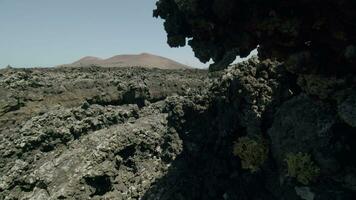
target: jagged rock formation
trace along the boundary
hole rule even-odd
[[[163,175],[169,166],[169,161],[174,159],[181,150],[181,143],[176,132],[170,130],[167,123],[164,99],[171,95],[185,95],[199,91],[205,86],[206,70],[165,70],[137,68],[92,68],[44,69],[5,69],[0,71],[1,104],[0,127],[1,140],[0,147],[0,199],[134,199],[144,195],[154,180]]]
[[[205,71],[168,71],[140,69],[83,69],[27,70],[28,77],[19,79],[24,70],[1,70],[1,86],[3,91],[25,91],[29,94],[34,91],[42,96],[39,101],[49,110],[37,109],[33,100],[7,95],[2,98],[3,102],[15,100],[16,103],[3,103],[1,133],[2,139],[0,146],[1,158],[0,199],[177,199],[232,199],[259,200],[291,199],[324,200],[331,199],[350,200],[355,198],[356,194],[355,124],[356,119],[354,114],[355,92],[353,86],[345,83],[355,81],[352,77],[341,77],[307,76],[289,72],[282,63],[269,60],[260,61],[255,58],[232,67],[207,78]],[[254,139],[259,138],[266,142],[269,154],[255,173],[242,167],[242,158],[233,154],[234,146],[240,137]],[[79,76],[86,77],[86,83],[97,82],[96,87],[90,94],[96,93],[97,88],[107,95],[83,95],[79,92],[77,100],[58,98],[64,105],[48,104],[46,99],[62,93],[40,93],[59,83],[68,85],[62,94],[85,86],[89,89],[89,84],[69,84],[70,78]],[[162,81],[166,87],[154,85],[152,79]],[[40,86],[31,84],[32,77],[36,77]],[[306,163],[301,166],[293,166],[292,158],[298,163]],[[304,84],[307,82],[322,82],[328,84]],[[38,77],[42,73],[48,78]],[[50,74],[55,72],[57,79]],[[316,171],[311,175],[311,168]]]
[[[159,0],[154,15],[164,18],[169,45],[176,47],[185,45],[187,37],[197,57],[204,62],[212,58],[216,63],[210,67],[214,70],[225,68],[238,55],[245,56],[258,45],[260,59],[254,58],[248,61],[208,75],[205,71],[179,70],[170,71],[129,68],[121,69],[92,67],[84,68],[41,70],[23,70],[7,69],[0,71],[0,199],[140,199],[155,200],[210,199],[239,200],[356,200],[356,80],[354,76],[355,55],[355,2],[350,0],[330,1],[290,1],[176,0]],[[243,163],[258,164],[252,168]]]
[[[203,62],[215,61],[210,67],[211,71],[225,69],[238,56],[246,56],[257,47],[260,61],[253,61],[228,68],[217,82],[210,88],[204,101],[192,98],[184,99],[180,104],[172,103],[171,116],[170,120],[183,139],[182,165],[184,169],[192,169],[187,173],[173,170],[172,175],[183,179],[181,184],[170,185],[169,176],[161,181],[162,184],[152,189],[153,194],[147,198],[170,199],[176,193],[179,199],[294,199],[315,200],[338,199],[356,199],[355,184],[356,161],[352,156],[355,152],[355,90],[356,86],[355,71],[355,36],[356,30],[354,25],[356,5],[353,0],[329,1],[310,0],[306,1],[291,1],[269,0],[265,1],[225,0],[158,0],[153,16],[163,18],[169,46],[176,47],[191,45],[196,57]],[[257,149],[254,153],[251,148],[264,148],[267,144],[269,156],[255,154],[268,151]],[[244,163],[265,163],[260,166],[254,166],[250,172]],[[236,155],[232,154],[233,149],[239,149]]]
[[[297,77],[285,70],[283,64],[267,61],[249,60],[251,61],[227,69],[220,78],[210,88],[205,95],[186,98],[172,98],[168,99],[170,111],[168,119],[183,140],[183,151],[175,161],[169,173],[156,184],[147,194],[146,199],[244,199],[248,200],[261,199],[310,199],[314,200],[337,199],[352,199],[356,198],[355,177],[356,161],[352,156],[355,152],[355,130],[352,124],[356,119],[353,113],[353,109],[347,109],[354,105],[354,90],[346,85],[342,88],[329,88],[340,95],[333,94],[328,98],[311,97],[309,90],[296,84]],[[270,153],[267,159],[256,173],[242,168],[240,158],[233,155],[233,145],[241,137],[256,138],[262,136],[267,143]],[[298,155],[300,153],[310,156],[311,160],[305,160],[308,166],[311,161],[317,170],[317,177],[312,176],[309,168],[299,168],[292,173],[287,170],[292,170],[294,166],[287,166],[288,155]],[[288,175],[294,174],[312,181],[301,183],[298,178]],[[323,87],[313,86],[323,91]],[[324,80],[333,82],[334,78]]]
[[[355,37],[356,29],[353,22],[356,18],[356,3],[352,0],[323,0],[301,0],[297,1],[269,0],[262,1],[256,0],[159,0],[153,14],[156,17],[160,17],[165,20],[164,25],[167,35],[168,44],[173,47],[185,46],[187,42],[192,48],[196,57],[203,62],[208,62],[211,58],[215,62],[211,67],[212,71],[225,68],[234,61],[237,55],[244,57],[258,46],[259,57],[265,59],[277,59],[284,62],[288,62],[287,67],[306,73],[315,73],[344,75],[355,72],[356,57]]]

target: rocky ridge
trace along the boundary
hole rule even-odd
[[[205,85],[206,71],[202,70],[167,70],[136,68],[109,68],[92,67],[88,68],[54,69],[5,69],[0,71],[1,104],[0,127],[1,134],[0,157],[0,199],[134,199],[142,196],[156,178],[161,176],[170,164],[165,161],[172,160],[177,155],[181,148],[181,141],[177,139],[173,140],[166,139],[177,137],[176,133],[170,132],[167,123],[167,112],[163,112],[165,98],[172,95],[185,95],[199,90]]]
[[[105,92],[89,96],[78,94],[74,104],[72,99],[61,101],[63,105],[46,104],[50,109],[23,114],[32,101],[9,95],[1,99],[6,102],[12,99],[17,103],[3,103],[1,119],[5,124],[1,126],[2,142],[0,146],[1,158],[0,199],[178,199],[273,200],[277,199],[300,200],[327,200],[331,199],[348,200],[356,197],[355,127],[355,80],[352,76],[334,77],[319,75],[299,74],[289,70],[281,63],[267,59],[262,61],[254,58],[231,67],[221,72],[208,74],[203,71],[167,71],[140,69],[115,70],[109,69],[73,69],[65,76],[73,76],[78,73],[90,80],[96,80],[94,86]],[[2,85],[3,90],[13,90],[17,88],[32,87],[30,82],[8,77],[18,77],[21,71],[2,72],[0,81],[11,80]],[[242,151],[243,155],[233,153],[236,146],[241,144],[252,151]],[[10,120],[14,113],[21,111],[22,115]],[[254,152],[266,152],[262,157]],[[245,163],[258,165],[253,168]],[[265,147],[267,151],[255,149]]]
[[[60,65],[60,67],[87,67],[93,65],[104,67],[137,67],[137,66],[149,68],[172,69],[187,69],[191,67],[167,58],[147,53],[143,53],[139,54],[134,54],[118,55],[105,59],[99,58],[97,57],[87,56],[81,59],[70,64]]]

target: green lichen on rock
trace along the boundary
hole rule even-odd
[[[268,148],[266,142],[261,139],[262,138],[255,139],[251,139],[248,137],[242,137],[238,139],[238,140],[234,145],[233,150],[233,154],[236,156],[240,157],[241,161],[242,168],[250,170],[251,172],[255,172],[258,171],[265,161],[267,160],[268,156]]]
[[[288,153],[285,160],[287,164],[288,176],[296,178],[298,182],[307,185],[314,180],[319,175],[320,171],[319,167],[315,165],[315,164],[312,160],[310,155],[309,154],[299,152],[299,153]]]

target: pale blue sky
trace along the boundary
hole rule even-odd
[[[95,56],[105,58],[120,54],[135,54],[146,52],[167,57],[182,63],[197,67],[208,66],[199,62],[195,57],[190,47],[180,48],[170,48],[166,43],[166,34],[163,27],[163,21],[152,17],[152,11],[155,7],[156,0],[0,0],[0,67],[4,67],[9,64],[15,67],[47,67],[74,62],[84,56]]]

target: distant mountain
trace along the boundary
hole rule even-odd
[[[71,64],[62,65],[59,67],[83,67],[92,65],[96,65],[104,67],[138,67],[136,66],[143,67],[153,68],[170,69],[185,69],[190,67],[182,64],[173,60],[163,57],[146,53],[135,55],[119,55],[106,59],[96,57],[88,56],[81,59]]]

